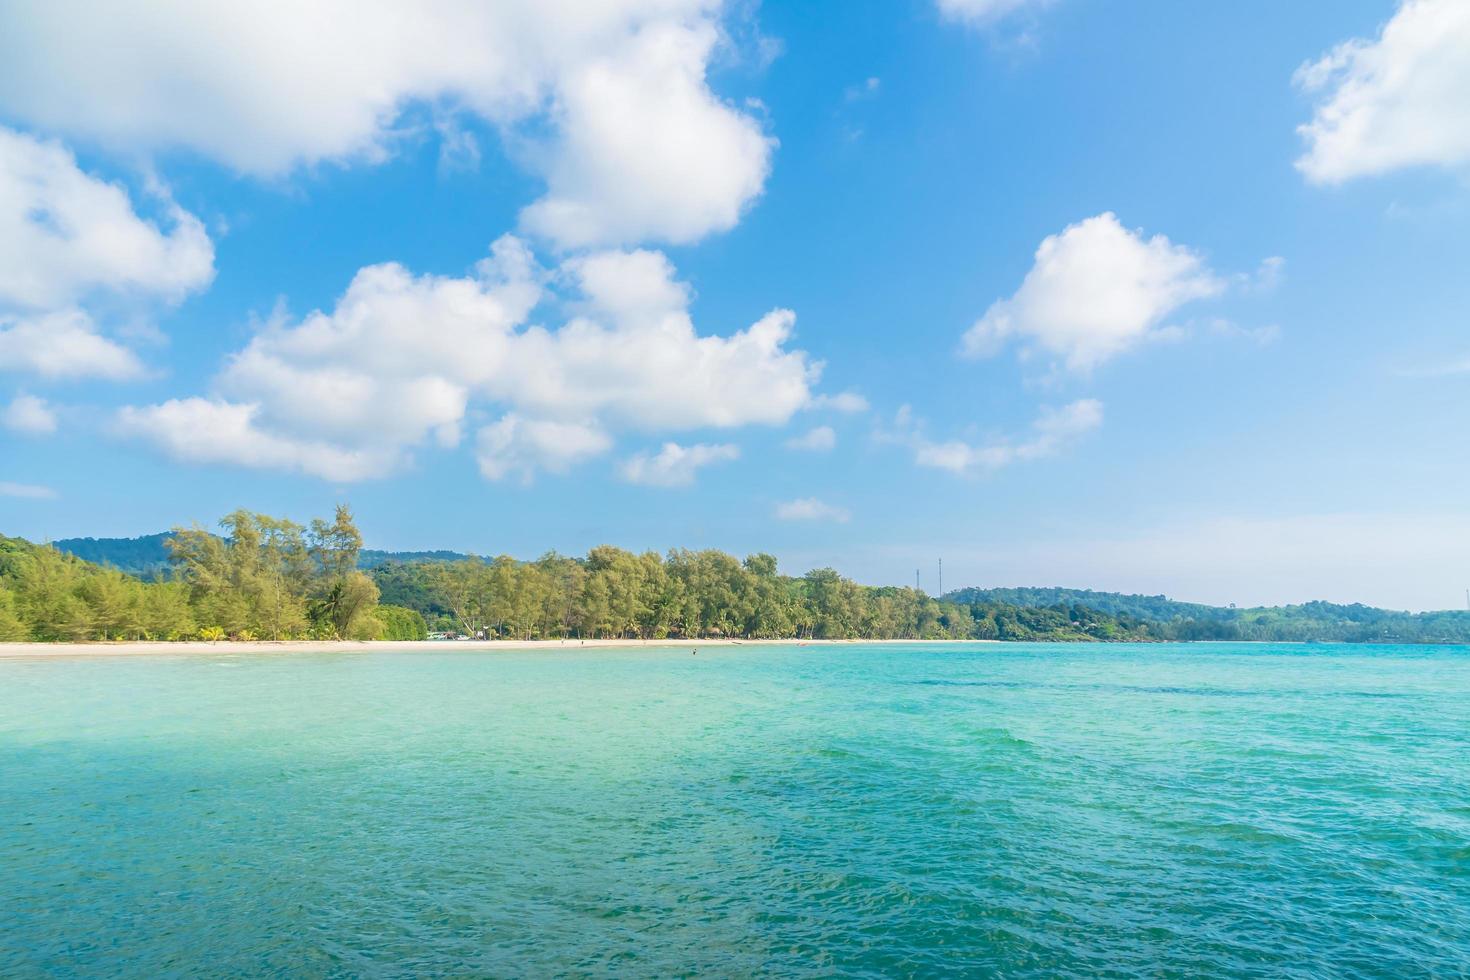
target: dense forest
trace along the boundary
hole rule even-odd
[[[1140,620],[1150,623],[1157,632],[1177,640],[1235,640],[1293,642],[1375,642],[1470,643],[1470,611],[1456,610],[1413,613],[1382,609],[1361,604],[1337,604],[1318,601],[1275,607],[1219,607],[1171,600],[1163,596],[1132,595],[1057,588],[1002,588],[998,589],[964,589],[946,595],[945,600],[969,604],[1018,605],[1040,607],[1080,605],[1123,620]]]
[[[532,561],[468,556],[448,551],[396,553],[367,551],[348,509],[339,507],[332,521],[314,520],[307,526],[241,510],[222,519],[218,533],[195,527],[137,539],[72,539],[53,547],[0,536],[0,640],[423,638],[430,633],[488,638],[899,638],[1091,641],[1235,640],[1387,642],[1470,642],[1470,612],[1410,613],[1324,603],[1253,609],[1222,608],[1144,596],[1062,589],[963,589],[935,599],[913,588],[861,586],[824,567],[797,577],[781,574],[772,555],[734,556],[715,550],[635,553],[604,545],[579,558],[550,553]]]
[[[185,527],[121,553],[151,571],[140,576],[15,538],[0,539],[0,638],[12,640],[388,638],[417,638],[433,632],[489,638],[735,637],[752,638],[922,638],[1040,640],[1159,639],[1146,624],[1126,617],[1109,617],[1079,606],[1036,609],[985,603],[944,603],[911,588],[863,587],[827,568],[796,577],[781,575],[774,557],[758,553],[742,560],[713,550],[636,554],[605,545],[578,559],[550,553],[534,561],[426,553],[411,559],[364,557],[360,535],[345,507],[330,522],[315,520],[308,526],[241,510],[220,521],[220,533]],[[148,549],[162,545],[168,561],[161,568]],[[93,554],[101,557],[107,544],[92,541]]]
[[[221,520],[222,536],[198,528],[176,529],[163,540],[170,560],[146,579],[88,561],[46,545],[0,536],[0,640],[237,639],[422,638],[428,632],[419,614],[380,603],[376,584],[357,567],[363,542],[348,510],[339,506],[332,522],[317,519],[307,526],[241,510]]]
[[[173,537],[174,532],[163,532],[131,538],[102,538],[82,537],[55,540],[52,545],[58,550],[96,564],[107,565],[134,576],[148,579],[158,573],[165,573],[173,566],[167,542]],[[395,552],[363,548],[358,554],[358,568],[367,570],[390,561],[447,561],[466,559],[468,554],[444,550]]]
[[[528,563],[505,557],[444,562],[389,562],[371,571],[384,600],[421,613],[434,628],[463,634],[511,637],[675,637],[1066,640],[1158,638],[1140,621],[1105,616],[1079,606],[1033,609],[987,603],[969,604],[940,601],[912,588],[861,586],[825,567],[796,578],[780,574],[774,557],[757,553],[742,560],[716,550],[635,553],[604,545],[577,559],[550,553]]]

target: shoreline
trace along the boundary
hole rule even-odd
[[[309,640],[293,641],[166,641],[0,642],[0,661],[11,659],[46,659],[80,657],[120,658],[150,656],[282,656],[325,653],[363,654],[395,652],[428,653],[449,651],[483,653],[565,650],[599,651],[637,649],[696,649],[748,646],[825,647],[888,645],[952,646],[1040,644],[1070,646],[1158,645],[1159,641],[1010,641],[994,639],[753,639],[713,638],[709,639],[488,640],[340,641]],[[1453,643],[1239,640],[1165,641],[1169,643],[1196,646],[1302,646],[1325,645],[1361,647],[1388,646],[1466,647],[1470,645]]]
[[[738,646],[810,646],[817,647],[880,644],[1000,644],[1000,640],[947,640],[901,639],[879,640],[836,639],[717,639],[479,640],[408,640],[348,641],[314,640],[292,641],[176,641],[0,642],[0,659],[68,657],[114,657],[176,655],[286,655],[308,653],[437,652],[452,651],[488,653],[536,650],[584,650],[729,647]]]

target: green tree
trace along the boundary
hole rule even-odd
[[[15,597],[10,589],[0,586],[0,642],[18,642],[30,639],[30,631],[17,612]]]
[[[377,586],[370,577],[356,569],[362,546],[362,539],[347,505],[338,505],[331,525],[320,519],[313,520],[308,534],[306,551],[314,565],[316,582],[313,590],[312,617],[319,627],[340,638],[371,638],[376,628],[371,615],[379,596]]]
[[[88,637],[104,639],[137,639],[143,632],[141,613],[142,586],[136,580],[114,569],[100,569],[96,573],[82,577],[76,588],[77,595],[87,607]]]
[[[193,635],[196,629],[193,612],[190,606],[188,585],[180,581],[167,581],[149,584],[141,610],[142,629],[147,637],[159,640],[177,640]]]
[[[21,618],[30,624],[33,639],[47,641],[88,639],[92,628],[90,611],[77,593],[84,573],[84,564],[49,547],[38,547],[29,552],[23,561],[16,562],[17,607]]]
[[[381,625],[379,638],[387,640],[423,640],[427,638],[427,625],[423,617],[417,610],[391,605],[379,605],[374,614]]]

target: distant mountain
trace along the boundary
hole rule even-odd
[[[164,541],[171,536],[171,531],[132,538],[73,538],[54,541],[53,546],[59,550],[96,564],[114,567],[123,572],[142,578],[147,578],[168,572],[170,564]],[[468,556],[447,550],[395,552],[365,548],[359,555],[359,568],[372,569],[389,562],[413,563],[460,560]]]
[[[1151,596],[1059,588],[967,588],[945,594],[943,601],[981,607],[989,605],[1034,608],[1073,607],[1096,610],[1116,618],[1124,627],[1141,622],[1151,624],[1167,638],[1186,640],[1237,640],[1464,643],[1470,640],[1470,611],[1455,610],[1414,613],[1383,609],[1355,603],[1346,605],[1317,601],[1285,606],[1238,608],[1234,606],[1220,607],[1172,600],[1162,595]]]
[[[395,552],[370,549],[365,549],[360,552],[358,566],[366,571],[390,562],[411,563],[452,562],[469,558],[468,554],[445,550]]]
[[[114,567],[123,572],[143,578],[167,572],[170,564],[164,541],[172,534],[160,533],[133,538],[94,538],[88,537],[64,539],[51,542],[55,548],[92,563]]]
[[[1079,605],[1113,615],[1127,615],[1150,621],[1168,621],[1178,619],[1226,619],[1233,609],[1172,600],[1162,595],[1154,596],[1051,587],[1024,587],[1020,588],[965,588],[946,593],[942,600],[968,605],[992,603],[1034,608]]]

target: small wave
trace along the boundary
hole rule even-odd
[[[1232,698],[1333,698],[1400,699],[1416,697],[1417,695],[1399,692],[1368,691],[1240,688],[1170,685],[1146,685],[1065,683],[1037,681],[1001,680],[962,680],[932,678],[903,680],[898,683],[922,686],[1072,691],[1107,693],[1133,693]]]

